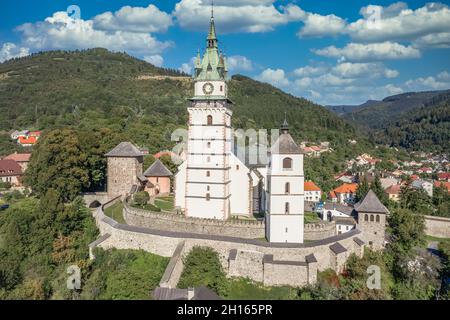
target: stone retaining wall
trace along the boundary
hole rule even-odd
[[[430,236],[441,238],[450,238],[450,218],[437,217],[433,216],[425,216],[425,220],[426,234]]]
[[[177,232],[146,228],[120,224],[103,214],[104,209],[121,199],[116,199],[98,209],[94,216],[102,235],[109,234],[110,236],[98,245],[105,249],[117,248],[122,249],[141,249],[165,257],[173,257],[179,246],[180,242],[184,242],[184,255],[189,253],[196,246],[213,248],[218,254],[223,267],[228,276],[248,277],[252,280],[272,285],[282,285],[301,286],[307,283],[315,283],[317,272],[330,268],[341,271],[347,258],[352,252],[361,257],[364,245],[359,237],[362,235],[358,229],[345,234],[306,244],[274,244],[259,240],[222,236]],[[330,249],[330,245],[339,244],[346,250],[336,255]],[[264,260],[264,256],[271,256],[272,260]],[[175,263],[173,270],[177,269],[177,263]]]
[[[265,238],[265,221],[255,221],[235,220],[225,221],[191,218],[172,213],[158,213],[131,207],[128,203],[124,202],[124,217],[127,224],[134,226],[170,231],[212,235],[228,236],[249,239],[261,239]],[[305,241],[313,241],[325,239],[336,235],[336,227],[334,222],[324,222],[315,224],[305,224],[304,237]]]

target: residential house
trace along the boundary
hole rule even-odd
[[[331,221],[336,217],[349,217],[351,216],[353,211],[353,207],[352,206],[348,206],[336,203],[325,203],[323,207],[322,207],[320,211],[316,211],[321,215],[323,221]]]
[[[148,179],[146,184],[145,189],[149,194],[151,196],[158,196],[169,195],[171,192],[171,179],[173,175],[171,171],[158,159],[142,174]]]
[[[385,191],[388,196],[390,200],[397,202],[400,200],[401,185],[399,184],[394,184],[396,185],[392,185],[385,189]]]
[[[21,146],[25,147],[29,147],[34,146],[37,142],[38,139],[36,137],[30,136],[26,137],[20,136],[18,140],[18,142]]]
[[[438,188],[439,187],[444,186],[448,191],[450,194],[450,182],[446,182],[436,181],[434,183],[434,187]]]
[[[441,181],[445,181],[450,182],[450,172],[442,172],[444,173],[439,173],[438,176],[438,180]]]
[[[321,200],[322,191],[321,190],[314,182],[310,181],[306,181],[304,184],[305,197],[305,201],[316,202],[320,202]]]
[[[424,180],[418,179],[420,180],[417,180],[413,181],[411,185],[413,188],[422,189],[431,197],[433,196],[433,185],[431,182]]]
[[[15,152],[15,153],[9,155],[2,159],[7,160],[12,160],[18,163],[20,166],[23,172],[25,172],[27,168],[31,157],[31,153],[19,153]]]
[[[334,217],[333,220],[335,222],[336,226],[336,232],[338,235],[342,234],[347,233],[355,229],[357,224],[355,219],[354,218],[349,216],[350,217]]]
[[[431,174],[433,173],[433,169],[429,167],[421,167],[423,168],[419,168],[417,171],[418,173],[427,174]]]
[[[346,183],[351,183],[355,182],[355,177],[349,172],[344,172],[340,174],[339,174],[334,177],[335,179],[335,181],[340,181]]]
[[[344,183],[344,184],[337,188],[333,190],[337,200],[337,203],[344,204],[350,204],[354,202],[356,194],[356,191],[358,187],[358,184],[354,183]]]
[[[14,187],[18,187],[22,186],[22,179],[23,173],[22,169],[18,163],[13,160],[0,160],[0,181],[9,183]]]
[[[399,184],[399,179],[393,178],[381,178],[380,181],[382,186],[385,190],[391,186]]]

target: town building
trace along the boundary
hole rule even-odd
[[[401,185],[397,184],[393,185],[392,185],[384,190],[388,196],[390,201],[391,200],[397,202],[400,200],[401,187],[402,187]]]
[[[442,172],[444,173],[439,173],[438,175],[438,179],[439,181],[443,181],[450,182],[450,172]]]
[[[5,183],[9,183],[13,187],[21,187],[22,185],[22,181],[23,172],[21,167],[16,161],[12,160],[0,160],[0,181],[4,182]]]
[[[337,203],[344,204],[349,204],[353,203],[356,195],[357,187],[358,189],[358,184],[354,183],[344,183],[344,184],[335,189],[330,193],[331,199],[334,203],[335,200]]]
[[[22,169],[23,172],[25,172],[28,167],[29,161],[30,163],[31,153],[19,153],[15,152],[15,153],[9,155],[2,159],[7,160],[12,160],[18,163]]]
[[[311,202],[320,202],[321,200],[322,195],[322,191],[314,182],[310,181],[306,181],[304,185],[305,196],[305,200]]]
[[[148,180],[145,185],[145,189],[149,194],[151,196],[168,196],[171,192],[171,179],[173,175],[171,171],[158,159],[144,172],[144,175]]]
[[[433,184],[432,182],[420,179],[416,180],[414,180],[411,185],[414,188],[418,189],[422,189],[426,192],[428,196],[432,197],[433,195]]]

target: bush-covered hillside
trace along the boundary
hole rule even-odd
[[[66,52],[60,51],[46,52],[0,64],[0,128],[4,131],[23,128],[44,129],[72,126],[82,129],[105,127],[126,133],[137,143],[156,151],[170,146],[169,134],[174,128],[185,125],[187,121],[186,101],[192,94],[192,80],[177,71],[159,68],[121,53],[112,53],[100,48],[84,51]],[[306,100],[293,97],[271,86],[240,76],[235,76],[230,82],[230,97],[236,104],[234,111],[234,126],[244,128],[277,128],[287,112],[295,137],[313,140],[319,139],[342,142],[356,134],[352,127],[332,113]]]
[[[440,152],[450,153],[450,97],[447,101],[436,106],[426,106],[415,110],[403,120],[391,124],[385,129],[378,132],[376,136],[376,141],[382,143],[390,144],[394,146],[401,147],[412,150]]]

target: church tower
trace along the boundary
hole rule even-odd
[[[187,152],[187,160],[185,198],[185,215],[190,217],[225,220],[230,217],[230,161],[232,136],[231,125],[232,112],[231,108],[232,103],[228,98],[227,81],[227,68],[224,56],[219,50],[213,11],[212,12],[206,46],[206,51],[202,59],[199,52],[195,63],[194,86],[194,97],[190,99],[190,103],[188,107],[189,119],[189,128]]]
[[[280,137],[272,147],[268,171],[268,212],[266,215],[266,235],[269,242],[274,243],[304,243],[304,185],[303,156],[302,152],[289,133],[289,127],[286,119],[281,127]]]

